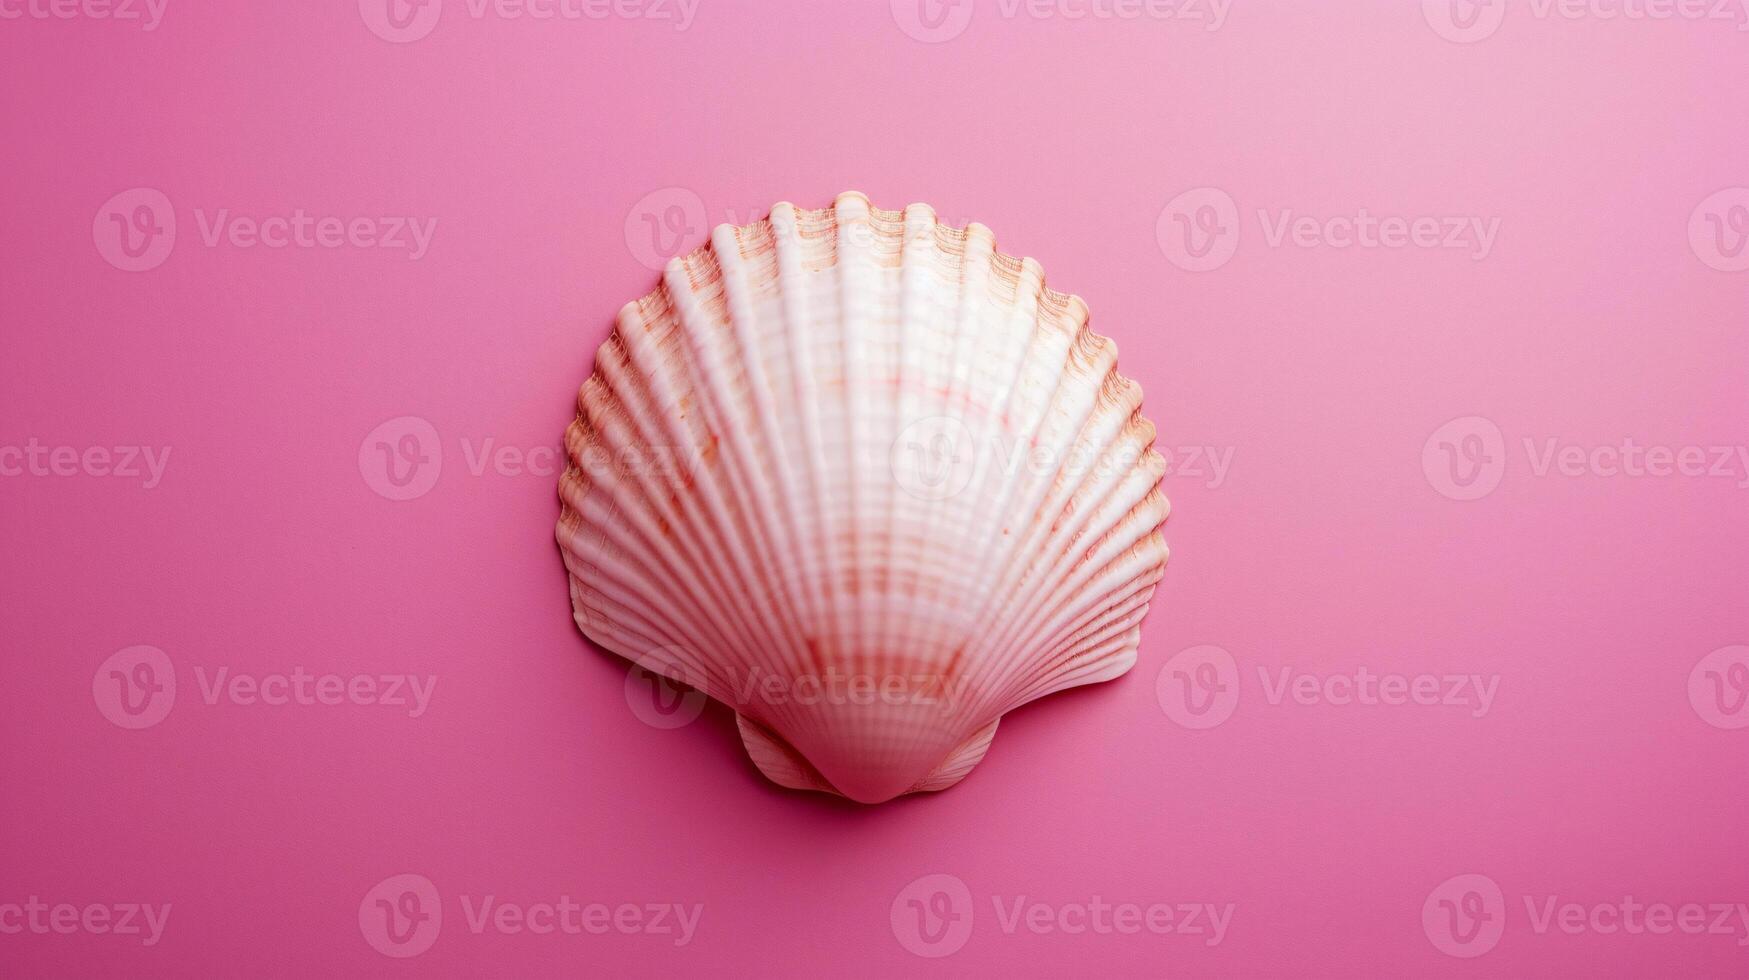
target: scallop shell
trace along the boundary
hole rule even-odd
[[[765,221],[716,227],[707,246],[668,264],[659,288],[623,308],[578,397],[578,416],[568,429],[557,536],[568,571],[576,623],[593,642],[651,671],[690,685],[734,709],[749,756],[773,782],[873,803],[956,784],[983,758],[1003,713],[1054,691],[1117,678],[1135,663],[1141,623],[1168,556],[1160,527],[1168,512],[1152,424],[1140,414],[1140,386],[1116,373],[1116,345],[1091,331],[1082,299],[1046,288],[1038,262],[1000,254],[987,227],[950,228],[921,203],[894,213],[849,192],[820,211],[778,203]]]

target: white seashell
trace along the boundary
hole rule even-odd
[[[578,397],[579,415],[568,429],[558,532],[578,625],[592,641],[650,670],[689,684],[736,710],[746,750],[765,775],[783,786],[830,791],[867,803],[954,785],[982,759],[1003,713],[1056,690],[1117,678],[1135,663],[1141,622],[1168,555],[1159,527],[1167,515],[1153,425],[1139,414],[1140,386],[1115,373],[1116,345],[1090,331],[1083,300],[1045,288],[1039,263],[998,253],[987,227],[948,228],[923,204],[898,212],[875,210],[861,194],[842,194],[831,209],[801,210],[780,202],[764,222],[716,228],[707,247],[669,263],[658,289],[624,308]]]

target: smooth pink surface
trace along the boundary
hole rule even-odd
[[[1749,712],[1736,697],[1749,642],[1745,422],[1749,417],[1749,273],[1737,271],[1749,179],[1749,35],[1736,20],[1628,19],[1514,3],[1492,34],[1467,42],[1438,2],[1235,3],[1222,20],[1038,16],[995,0],[920,10],[877,2],[699,2],[692,20],[507,17],[452,0],[406,44],[367,3],[169,4],[156,28],[17,2],[0,25],[5,221],[0,227],[0,614],[0,975],[509,975],[1114,973],[1128,975],[1742,975],[1749,967],[1749,920],[1721,936],[1537,929],[1545,905],[1622,903],[1748,903]],[[579,637],[553,537],[555,477],[477,455],[510,446],[542,469],[615,310],[655,283],[646,221],[750,220],[780,198],[819,207],[844,188],[981,222],[1089,302],[1170,447],[1232,453],[1219,485],[1206,462],[1169,477],[1171,562],[1131,675],[1011,714],[979,769],[954,790],[869,809],[771,787],[750,767],[725,712],[666,730],[674,714],[629,707],[625,667]],[[1324,218],[1370,215],[1500,220],[1491,250],[1272,245],[1281,210]],[[538,935],[468,921],[487,894],[502,902],[703,906],[690,942],[637,930]],[[220,208],[230,215],[436,220],[426,254],[362,246],[390,229],[361,224],[346,247],[246,247],[202,238]],[[1233,904],[1225,935],[1036,932],[1004,921],[1018,896],[1077,923],[1076,904]],[[1343,675],[1478,675],[1498,686],[1489,706],[1312,703],[1274,692],[1284,666],[1341,695]],[[218,670],[260,678],[308,674],[436,678],[420,716],[357,688],[329,703],[266,705],[204,690]],[[1729,476],[1612,476],[1606,456],[1537,471],[1548,440],[1567,446],[1727,447]],[[1230,197],[1240,236],[1225,265],[1187,272],[1167,203],[1202,187]],[[32,895],[49,905],[171,904],[157,944],[75,923],[71,935],[14,928]],[[155,268],[131,273],[108,213],[131,216],[153,189],[175,210],[176,239]],[[91,447],[171,447],[160,478],[112,476]],[[372,450],[411,435],[428,483],[403,495]],[[156,721],[130,713],[110,672],[177,685]],[[1189,709],[1170,664],[1228,685],[1219,725]],[[381,908],[442,913],[396,944]]]

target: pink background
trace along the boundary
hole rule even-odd
[[[427,37],[394,44],[371,31],[368,3],[169,4],[157,29],[92,16],[0,20],[5,220],[1,226],[0,447],[172,447],[162,480],[20,470],[1,478],[0,927],[6,903],[172,904],[161,942],[87,931],[0,933],[0,975],[509,975],[1113,973],[1127,975],[1743,975],[1749,924],[1726,936],[1538,932],[1524,902],[1749,903],[1746,711],[1709,707],[1703,656],[1749,640],[1746,477],[1538,474],[1524,446],[1742,444],[1749,405],[1749,276],[1688,235],[1701,202],[1749,181],[1749,38],[1738,22],[1568,18],[1514,2],[1497,32],[1471,43],[1440,36],[1438,4],[1236,2],[1217,31],[1207,19],[1004,16],[1000,0],[974,0],[962,32],[932,43],[906,34],[906,4],[702,0],[685,31],[670,20],[477,17],[450,0]],[[819,207],[845,188],[982,222],[1088,303],[1146,393],[1162,446],[1230,450],[1230,471],[1169,476],[1171,561],[1131,675],[1015,712],[974,774],[951,791],[870,808],[773,788],[753,770],[721,709],[672,731],[646,725],[628,704],[625,667],[577,634],[553,537],[555,477],[468,465],[480,446],[555,447],[614,311],[653,285],[642,213],[745,222],[779,199]],[[1499,218],[1493,251],[1272,246],[1256,212],[1354,216]],[[473,933],[462,902],[702,904],[695,937]],[[1225,937],[1006,932],[993,907],[993,903],[1233,903]],[[228,214],[436,219],[429,251],[207,245],[198,222]],[[1492,707],[1273,703],[1257,671],[1478,676],[1498,683]],[[376,704],[207,704],[199,674],[289,674],[435,676],[425,713]],[[1230,262],[1204,273],[1176,266],[1155,231],[1169,200],[1206,186],[1236,201],[1240,237]],[[392,960],[369,942],[367,894],[399,874],[423,875],[441,897],[443,926],[424,954]],[[175,210],[175,248],[151,271],[118,270],[100,208],[131,187],[159,190]],[[177,678],[174,706],[149,728],[113,725],[101,664],[136,644],[162,649]],[[378,424],[406,415],[429,421],[443,465],[428,493],[394,502],[360,446]],[[903,889],[929,874],[963,881],[973,917],[962,949],[923,959],[902,943]],[[1423,907],[1458,874],[1498,884],[1500,940],[1479,958],[1449,957]],[[1174,720],[1169,659],[1203,644],[1231,654],[1232,717],[1200,731]],[[1498,488],[1472,501],[1442,492],[1435,429],[1473,415],[1497,425]]]

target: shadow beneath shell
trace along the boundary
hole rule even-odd
[[[979,779],[976,769],[962,783],[939,792],[912,793],[878,804],[865,804],[831,793],[785,787],[772,782],[756,766],[745,749],[734,709],[676,681],[661,679],[665,692],[656,695],[671,706],[688,698],[698,698],[696,715],[677,724],[650,724],[653,732],[667,728],[666,734],[679,734],[679,729],[710,734],[705,737],[691,737],[676,751],[709,752],[740,772],[754,791],[789,808],[800,807],[802,813],[850,826],[882,818],[880,814],[902,812],[911,807],[938,804],[936,797],[944,793],[963,793]],[[1021,706],[1006,713],[990,756],[981,762],[978,768],[1002,769],[1009,763],[1001,754],[1002,734],[1017,735],[1052,715],[1068,715],[1046,725],[1076,726],[1073,716],[1110,709],[1095,705],[1095,699],[1122,696],[1124,684],[1136,682],[1132,672],[1108,682],[1069,689]],[[623,684],[628,671],[635,669],[630,662],[574,630],[572,636],[603,669],[604,674]],[[633,721],[639,713],[630,706],[628,693],[627,722]]]

